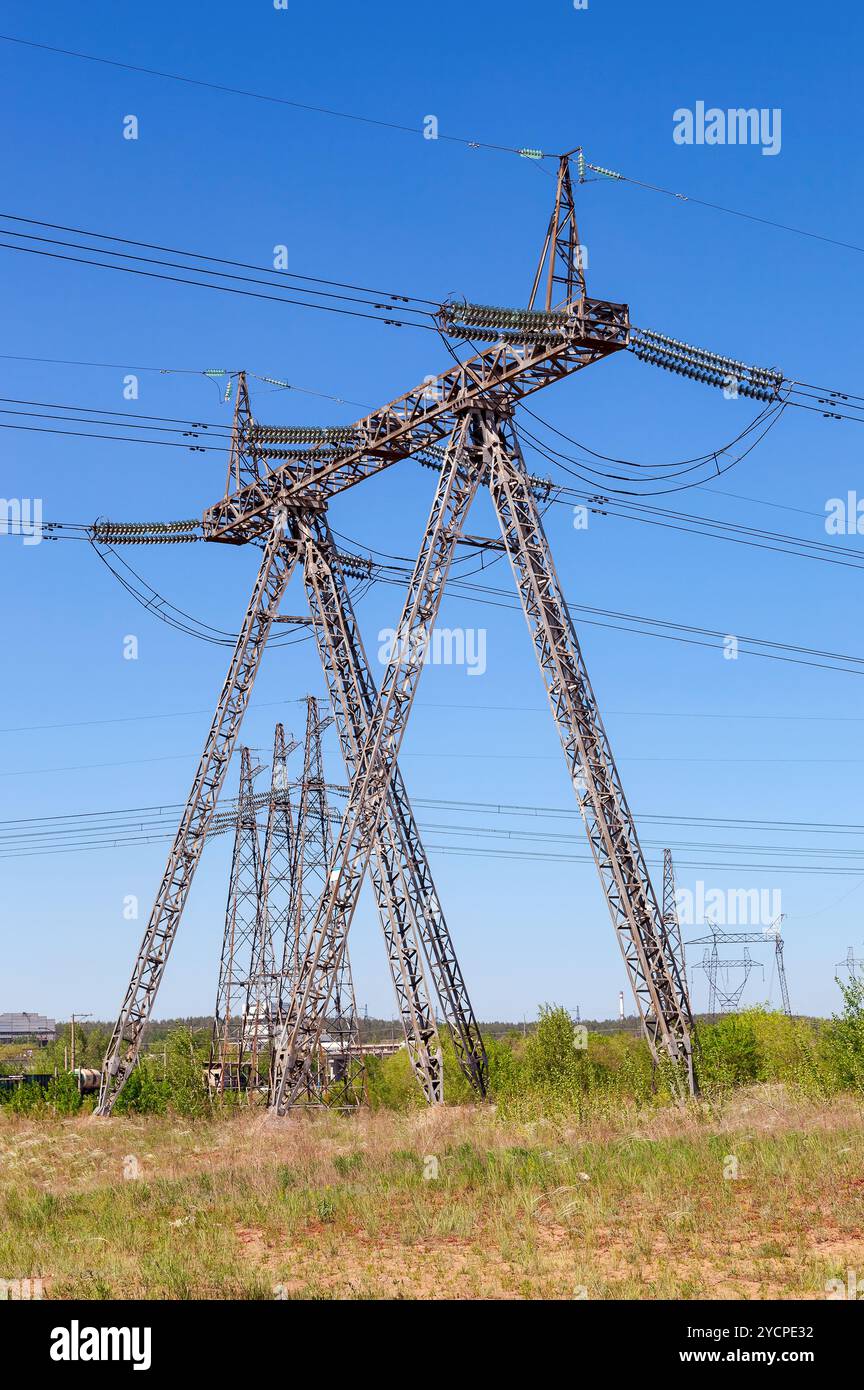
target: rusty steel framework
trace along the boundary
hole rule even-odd
[[[249,609],[106,1059],[98,1111],[108,1114],[134,1060],[160,982],[256,669],[288,579],[311,533],[320,552],[320,519],[330,499],[413,454],[441,469],[436,494],[407,594],[394,652],[376,699],[369,683],[362,699],[333,691],[345,728],[343,747],[353,777],[330,872],[276,1044],[272,1105],[282,1112],[299,1100],[330,1007],[361,885],[370,860],[377,860],[380,882],[390,881],[380,864],[396,843],[410,855],[408,878],[421,884],[434,921],[443,924],[433,887],[418,863],[414,823],[406,840],[394,841],[401,791],[397,757],[452,559],[470,505],[481,484],[489,489],[651,1054],[668,1062],[680,1094],[696,1091],[690,1011],[683,979],[667,941],[663,921],[561,588],[516,436],[512,412],[521,399],[628,346],[630,317],[626,306],[586,295],[568,161],[560,161],[553,214],[531,298],[533,307],[546,265],[545,309],[506,310],[457,302],[441,307],[438,326],[447,337],[494,342],[347,428],[316,430],[260,425],[253,419],[244,380],[238,395],[225,496],[203,515],[204,539],[224,544],[263,544],[263,556]],[[482,1091],[482,1044],[448,951],[429,950],[410,890],[414,919],[436,987],[450,982],[462,1063]],[[419,975],[408,1017],[401,1009],[415,1057],[426,1027]],[[345,645],[319,634],[334,676]],[[413,947],[407,912],[392,933],[408,953]],[[399,959],[400,978],[411,982],[412,961]],[[399,899],[408,886],[400,861]]]

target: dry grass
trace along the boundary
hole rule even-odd
[[[206,1122],[156,1117],[35,1121],[0,1113],[0,1277],[42,1277],[47,1297],[454,1298],[713,1298],[824,1297],[826,1279],[864,1270],[864,1110],[849,1097],[822,1103],[792,1100],[780,1086],[741,1091],[724,1109],[642,1111],[577,1127],[556,1120],[523,1125],[484,1109],[302,1116],[275,1123],[258,1114]],[[124,1180],[124,1160],[133,1154],[141,1177]],[[738,1159],[738,1179],[723,1178],[729,1155]],[[423,1177],[428,1155],[438,1160],[438,1178]]]

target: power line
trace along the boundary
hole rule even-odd
[[[385,129],[416,135],[424,135],[424,128],[276,96],[148,67],[6,35],[0,35],[2,41],[40,51],[210,90]],[[627,184],[736,217],[857,252],[864,252],[864,246],[669,189],[586,161],[586,166],[601,178]],[[539,150],[516,147],[439,132],[436,139],[475,149],[485,149],[528,157],[532,161],[554,157]]]
[[[313,276],[237,260],[125,237],[116,234],[51,222],[0,211],[0,219],[51,230],[70,232],[77,236],[86,236],[109,242],[205,261],[238,269],[248,269],[283,280],[299,280],[310,284],[323,284],[335,289],[346,289],[407,304],[412,301],[434,309],[439,307],[437,301],[412,295],[339,281],[327,277]],[[73,243],[35,236],[13,230],[3,234],[60,245],[75,246]],[[149,260],[150,258],[128,256],[109,247],[103,252],[119,258]],[[270,285],[269,281],[226,275],[226,278],[243,279],[251,283]],[[328,292],[307,289],[303,293],[324,295]],[[99,248],[83,246],[83,249],[99,252]],[[354,298],[354,296],[328,295],[337,298]],[[207,273],[222,274],[211,270]]]
[[[117,848],[139,843],[151,843],[168,837],[178,808],[170,803],[155,806],[30,818],[0,823],[0,856],[8,858],[67,852],[77,849]],[[678,860],[705,869],[772,869],[782,872],[849,872],[841,865],[789,863],[791,857],[809,856],[824,860],[855,860],[864,856],[864,845],[850,850],[808,845],[749,844],[686,839],[672,841],[671,847],[683,852],[699,851],[700,860]],[[581,835],[543,830],[530,830],[484,824],[453,824],[437,820],[421,822],[422,830],[447,837],[458,836],[464,844],[440,846],[467,853],[501,853],[465,843],[473,837],[521,842],[542,842],[551,847],[581,842]],[[578,810],[524,806],[510,806],[419,798],[417,804],[438,810],[513,816],[581,821]],[[781,856],[781,861],[770,865],[739,860],[742,851],[747,855],[768,853]],[[232,828],[232,801],[217,817],[216,832]],[[814,827],[767,822],[766,826],[801,835]],[[649,848],[660,849],[670,844],[668,833],[661,839],[644,841]],[[705,855],[740,856],[733,865],[722,859],[705,860]],[[705,826],[705,818],[677,818],[670,819]],[[523,857],[526,851],[508,849],[505,854]],[[847,833],[862,833],[864,826],[849,827]],[[666,818],[646,815],[641,819],[658,821]],[[568,856],[590,863],[590,856]],[[268,800],[264,793],[259,799],[262,809]],[[719,822],[721,829],[729,830],[730,822]],[[333,789],[344,797],[345,787]],[[545,859],[551,850],[539,851]],[[825,825],[826,834],[836,828]]]
[[[168,275],[131,266],[119,266],[103,260],[95,260],[47,251],[39,248],[18,246],[6,241],[0,241],[0,248],[48,258],[126,273],[141,277],[211,289],[238,296],[301,307],[383,323],[385,326],[427,328],[432,330],[434,325],[414,322],[394,317],[331,305],[311,303],[307,300],[243,289],[228,285],[215,284],[201,279]],[[195,275],[206,273],[193,266],[182,267]],[[154,259],[153,263],[171,266],[171,262],[160,262]],[[207,271],[212,275],[220,275],[219,271]],[[1,232],[5,237],[13,234],[6,232]],[[118,257],[123,253],[111,252]],[[416,314],[422,311],[407,310]]]
[[[729,215],[819,241],[856,252],[864,252],[864,246],[848,242],[819,233],[712,202],[672,190],[634,178],[616,171],[612,171],[586,161],[587,167],[603,178],[619,183],[625,183],[674,198],[678,201],[690,203]]]
[[[623,710],[609,709],[606,714],[611,717],[732,720],[755,721],[775,723],[785,721],[823,723],[827,722],[864,723],[864,715],[796,714],[721,711]],[[212,714],[210,707],[200,707],[195,709],[72,721],[0,727],[0,735],[85,728],[208,715]],[[416,709],[440,709],[473,712],[484,715],[490,712],[526,713],[548,718],[548,710],[540,705],[519,705],[482,703],[436,702],[417,699]],[[280,700],[263,702],[251,701],[249,708],[283,708],[289,705],[303,705],[305,700],[285,698]]]
[[[728,631],[583,604],[569,603],[571,611],[579,614],[582,625],[602,627],[722,651],[730,635],[736,636],[739,654],[855,675],[864,674],[864,657]],[[110,547],[110,553],[133,577],[135,585],[124,579],[94,543],[94,549],[114,577],[141,606],[167,624],[216,645],[233,646],[237,634],[211,627],[174,606]],[[471,583],[467,575],[450,579],[448,590],[470,602],[512,610],[518,609],[518,600],[511,590],[486,584]],[[370,560],[372,568],[369,581],[360,586],[360,600],[372,582],[402,587],[410,566],[394,561],[382,565]],[[64,525],[92,540],[91,528],[62,523],[45,523],[61,536]],[[297,641],[308,640],[310,633],[284,640],[276,645],[292,645]],[[364,548],[350,537],[343,537],[351,544]],[[768,546],[780,553],[798,553]],[[821,559],[820,555],[802,555],[806,558]],[[822,543],[800,542],[818,547]],[[634,520],[652,520],[633,515]],[[714,534],[695,530],[692,534]]]
[[[0,40],[38,50],[189,85],[332,117],[410,134],[424,134],[423,127],[416,127],[297,101],[151,68],[0,34]],[[529,150],[439,132],[436,138],[468,147],[515,154],[533,159],[550,157],[539,151]]]
[[[221,371],[217,373],[211,369],[164,367],[149,365],[143,366],[131,363],[99,362],[88,360],[62,359],[14,354],[0,354],[0,361],[42,364],[142,372],[164,375],[191,375],[214,379],[218,376],[235,376],[237,371]],[[277,389],[290,391],[364,409],[368,409],[368,404],[281,380]],[[248,372],[249,377],[262,382],[272,383],[274,377]]]

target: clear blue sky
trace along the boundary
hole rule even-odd
[[[582,12],[565,1],[397,5],[231,3],[67,6],[49,2],[3,19],[15,36],[416,127],[434,113],[444,134],[555,151],[581,143],[592,161],[658,185],[847,241],[860,240],[860,122],[852,108],[862,24],[857,6],[733,2],[718,7],[595,0]],[[422,294],[524,304],[548,213],[552,181],[519,157],[263,103],[0,42],[6,211],[269,265],[274,244],[288,245],[291,270]],[[7,617],[0,776],[4,820],[183,801],[226,667],[226,652],[170,630],[135,605],[82,542],[24,545],[8,536],[0,544]],[[864,762],[860,678],[586,626],[582,641],[632,807],[643,814],[860,823]],[[606,180],[578,190],[591,293],[630,304],[633,321],[803,379],[854,390],[860,379],[860,254]],[[173,368],[242,367],[372,407],[446,366],[444,346],[428,335],[2,251],[2,354]],[[549,534],[572,601],[852,654],[861,649],[859,583],[852,570],[621,520],[597,518],[580,534],[563,506],[549,512]],[[479,1016],[530,1018],[545,999],[608,1017],[626,980],[592,865],[434,853],[432,864]],[[164,844],[3,860],[1,1008],[115,1016],[165,858]],[[416,796],[572,808],[574,802],[521,614],[449,597],[442,621],[487,628],[488,671],[479,679],[451,666],[426,670],[404,748],[404,775]],[[837,1004],[834,966],[852,941],[862,956],[863,876],[698,867],[718,843],[747,845],[731,861],[780,864],[774,845],[795,846],[797,864],[824,864],[813,848],[861,849],[862,837],[643,825],[650,861],[673,842],[683,886],[781,889],[793,1007],[827,1013]],[[2,430],[3,496],[42,497],[47,520],[194,517],[221,495],[225,467],[218,455]],[[755,409],[621,355],[546,392],[532,403],[554,424],[603,453],[659,464],[726,444]],[[861,427],[791,409],[762,444],[720,483],[656,502],[824,541],[825,500],[861,486]],[[172,602],[222,629],[239,624],[258,552],[200,545],[135,551],[128,558]],[[207,848],[155,1013],[160,1016],[212,1009],[227,876],[226,842]],[[414,553],[434,485],[431,473],[407,462],[334,504],[333,524],[360,543],[403,556]],[[3,396],[123,410],[122,370],[2,360]],[[299,697],[324,688],[306,643],[266,657],[243,736],[266,756],[276,716],[300,732]],[[772,158],[749,146],[678,146],[672,139],[674,110],[706,105],[782,109],[782,151]],[[213,384],[196,376],[145,373],[136,410],[191,419],[229,419]],[[384,958],[368,897],[351,936],[359,999],[374,1013],[393,1011]],[[363,409],[259,386],[254,406],[266,421],[347,423]],[[574,853],[586,852],[579,824],[425,811],[420,821],[575,834]],[[368,648],[399,613],[399,591],[378,585],[359,608]],[[493,519],[483,497],[470,529],[492,535]],[[140,896],[141,920],[123,920],[124,895]],[[124,635],[139,636],[139,660],[122,660]],[[139,140],[122,139],[123,117],[138,116]],[[509,584],[502,564],[488,578]]]

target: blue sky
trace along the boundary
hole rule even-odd
[[[860,218],[858,122],[851,117],[851,56],[861,44],[860,12],[792,4],[567,4],[327,5],[253,3],[199,7],[42,4],[3,22],[18,37],[414,127],[435,114],[441,134],[554,151],[582,144],[590,161],[671,190],[854,243]],[[6,211],[267,265],[284,243],[291,270],[425,295],[515,305],[525,303],[550,206],[552,180],[520,157],[269,104],[0,42]],[[32,545],[4,536],[0,556],[8,616],[0,788],[6,820],[183,801],[227,663],[227,652],[171,630],[135,605],[83,542]],[[357,405],[256,386],[255,411],[269,422],[345,423],[447,366],[436,336],[0,251],[4,287],[0,367],[7,397],[124,410],[123,370],[10,360],[12,356],[164,368],[247,368]],[[583,647],[632,807],[639,814],[859,823],[864,746],[858,677],[581,625]],[[590,293],[630,304],[632,321],[804,380],[856,390],[861,254],[633,187],[601,180],[577,190]],[[852,654],[860,647],[860,596],[852,570],[607,517],[574,532],[567,507],[552,507],[547,525],[567,594],[574,602]],[[591,864],[463,856],[431,851],[431,862],[479,1016],[530,1018],[544,999],[608,1017],[626,980]],[[442,622],[487,628],[485,675],[445,666],[425,670],[401,762],[416,797],[573,809],[574,802],[521,614],[451,595]],[[159,843],[70,855],[4,859],[2,1009],[115,1016],[165,858]],[[851,941],[862,956],[864,876],[698,867],[720,842],[752,846],[730,860],[777,866],[776,846],[795,846],[800,865],[826,864],[809,851],[836,844],[825,834],[670,827],[641,823],[651,862],[672,842],[683,886],[781,889],[793,1008],[825,1014],[837,1004],[834,967]],[[42,498],[46,520],[195,517],[222,494],[225,464],[219,455],[2,430],[3,496]],[[756,410],[622,354],[535,397],[532,410],[600,452],[657,463],[711,450],[735,436]],[[858,426],[794,409],[725,480],[656,503],[825,541],[825,501],[861,485]],[[237,628],[245,607],[258,552],[199,545],[140,550],[126,557],[170,601],[219,628]],[[160,1016],[211,1010],[227,881],[227,843],[207,847],[155,1012]],[[333,503],[332,523],[358,545],[404,556],[414,554],[434,486],[432,475],[408,461]],[[307,642],[266,656],[242,736],[266,757],[276,717],[301,732],[301,697],[324,686]],[[782,149],[771,158],[752,146],[681,146],[672,140],[674,110],[697,103],[782,110]],[[229,420],[214,383],[195,375],[141,371],[138,410],[186,419]],[[376,922],[367,896],[351,935],[359,1000],[376,1014],[393,1008]],[[442,824],[574,834],[573,853],[586,853],[578,822],[422,810],[430,844],[452,843]],[[369,649],[399,614],[399,590],[376,585],[358,610]],[[469,529],[494,535],[489,499],[480,498]],[[139,896],[141,920],[124,921],[123,898]],[[561,851],[560,842],[517,841],[513,848]],[[138,661],[122,659],[126,635],[139,637]],[[139,139],[123,140],[123,118],[138,117]],[[302,609],[300,588],[291,588],[285,611]],[[465,847],[491,843],[466,829]],[[488,582],[510,584],[502,563]]]

